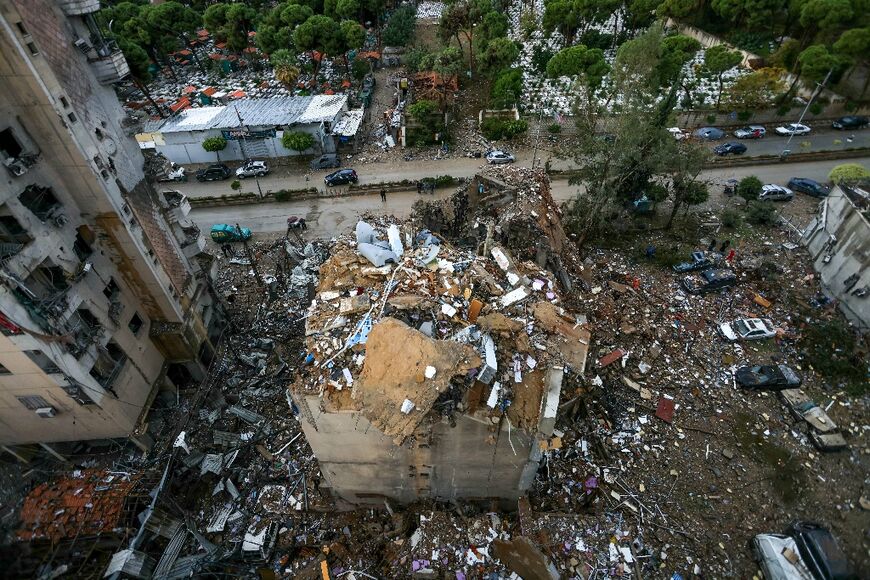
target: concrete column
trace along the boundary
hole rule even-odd
[[[60,461],[64,463],[69,463],[69,460],[51,447],[49,444],[40,442],[39,445],[46,451]]]
[[[29,460],[18,451],[14,449],[14,447],[3,445],[0,449],[5,451],[12,455],[21,462],[25,464],[29,464]]]

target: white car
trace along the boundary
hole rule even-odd
[[[753,538],[752,545],[756,561],[761,569],[766,580],[807,580],[814,577],[802,558],[798,547],[794,539],[785,535],[773,534],[759,534]]]
[[[796,123],[793,123],[778,127],[774,130],[777,134],[785,136],[794,135],[805,135],[811,132],[811,128],[805,125]]]
[[[258,177],[262,177],[269,173],[270,169],[264,161],[248,161],[248,162],[236,170],[236,177],[243,179],[249,177],[257,176]]]
[[[727,340],[731,342],[745,340],[757,340],[773,338],[777,333],[771,321],[765,319],[751,318],[749,319],[738,319],[733,321],[720,324],[718,329],[721,335]]]
[[[515,161],[515,157],[511,154],[500,150],[493,150],[486,154],[487,161],[491,164],[503,164],[512,163]]]
[[[760,125],[751,125],[740,128],[734,131],[733,135],[737,138],[742,139],[760,139],[764,137],[766,133],[765,127]]]
[[[688,134],[681,129],[677,127],[667,128],[667,131],[672,134],[673,137],[678,141],[684,140],[688,138]]]
[[[788,201],[792,200],[794,196],[794,192],[790,189],[786,187],[774,184],[767,184],[762,186],[762,191],[757,198],[762,201]]]

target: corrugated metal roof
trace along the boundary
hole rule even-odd
[[[336,122],[333,128],[333,133],[340,135],[350,137],[356,134],[361,124],[363,117],[364,109],[355,109],[347,112]]]
[[[324,121],[331,121],[344,106],[347,100],[347,95],[318,95],[312,96],[279,97],[260,99],[240,99],[225,106],[203,107],[188,109],[167,120],[158,129],[150,128],[154,132],[168,133],[217,129],[226,129],[239,127],[239,116],[245,124],[251,127],[317,123]]]

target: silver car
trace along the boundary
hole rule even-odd
[[[721,335],[727,340],[731,342],[742,340],[757,340],[773,338],[777,333],[771,321],[766,319],[751,318],[746,318],[723,323],[719,325],[718,330]]]
[[[762,201],[789,201],[793,199],[794,195],[793,191],[786,187],[774,184],[767,184],[762,186],[762,191],[757,198]]]
[[[491,164],[503,164],[512,163],[515,161],[515,157],[511,154],[500,150],[493,150],[486,154],[487,161]]]
[[[765,127],[758,125],[749,125],[736,130],[733,132],[734,137],[741,139],[760,139],[764,137],[766,133]]]
[[[242,179],[255,176],[260,177],[264,176],[270,172],[269,168],[264,161],[249,161],[237,169],[235,173],[237,177]]]

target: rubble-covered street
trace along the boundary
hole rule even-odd
[[[174,578],[220,575],[285,578],[760,578],[747,543],[756,533],[780,532],[793,520],[819,521],[830,527],[856,570],[867,573],[868,402],[813,371],[804,337],[810,329],[841,318],[832,305],[818,305],[818,282],[788,229],[770,229],[743,236],[732,261],[740,283],[728,292],[694,296],[682,289],[666,258],[722,245],[724,230],[685,228],[678,233],[632,235],[580,253],[564,230],[545,173],[517,167],[494,167],[463,184],[449,200],[419,201],[410,220],[365,215],[353,231],[328,240],[307,239],[306,231],[222,253],[215,288],[229,320],[205,382],[151,415],[147,430],[159,443],[145,456],[107,455],[32,490],[24,503],[19,539],[51,538],[59,548],[51,560],[34,547],[9,570],[12,577],[34,569],[44,579],[83,564],[76,531],[116,536],[105,564],[134,577]],[[811,417],[799,417],[812,405],[786,404],[799,391],[755,392],[738,387],[734,370],[745,364],[787,363],[801,375],[803,393],[818,405]],[[768,318],[777,331],[773,340],[728,344],[715,330],[723,320]],[[440,487],[449,471],[451,481],[482,482],[490,492],[473,502]],[[846,449],[826,452],[814,447],[810,433],[840,433]],[[520,462],[531,470],[526,494],[519,492],[524,480],[492,475]],[[381,471],[363,466],[369,441],[382,447]],[[463,437],[446,462],[438,454],[459,432]],[[353,417],[348,433],[330,443],[343,417]],[[484,453],[493,466],[477,464]],[[554,372],[560,379],[552,401]]]

